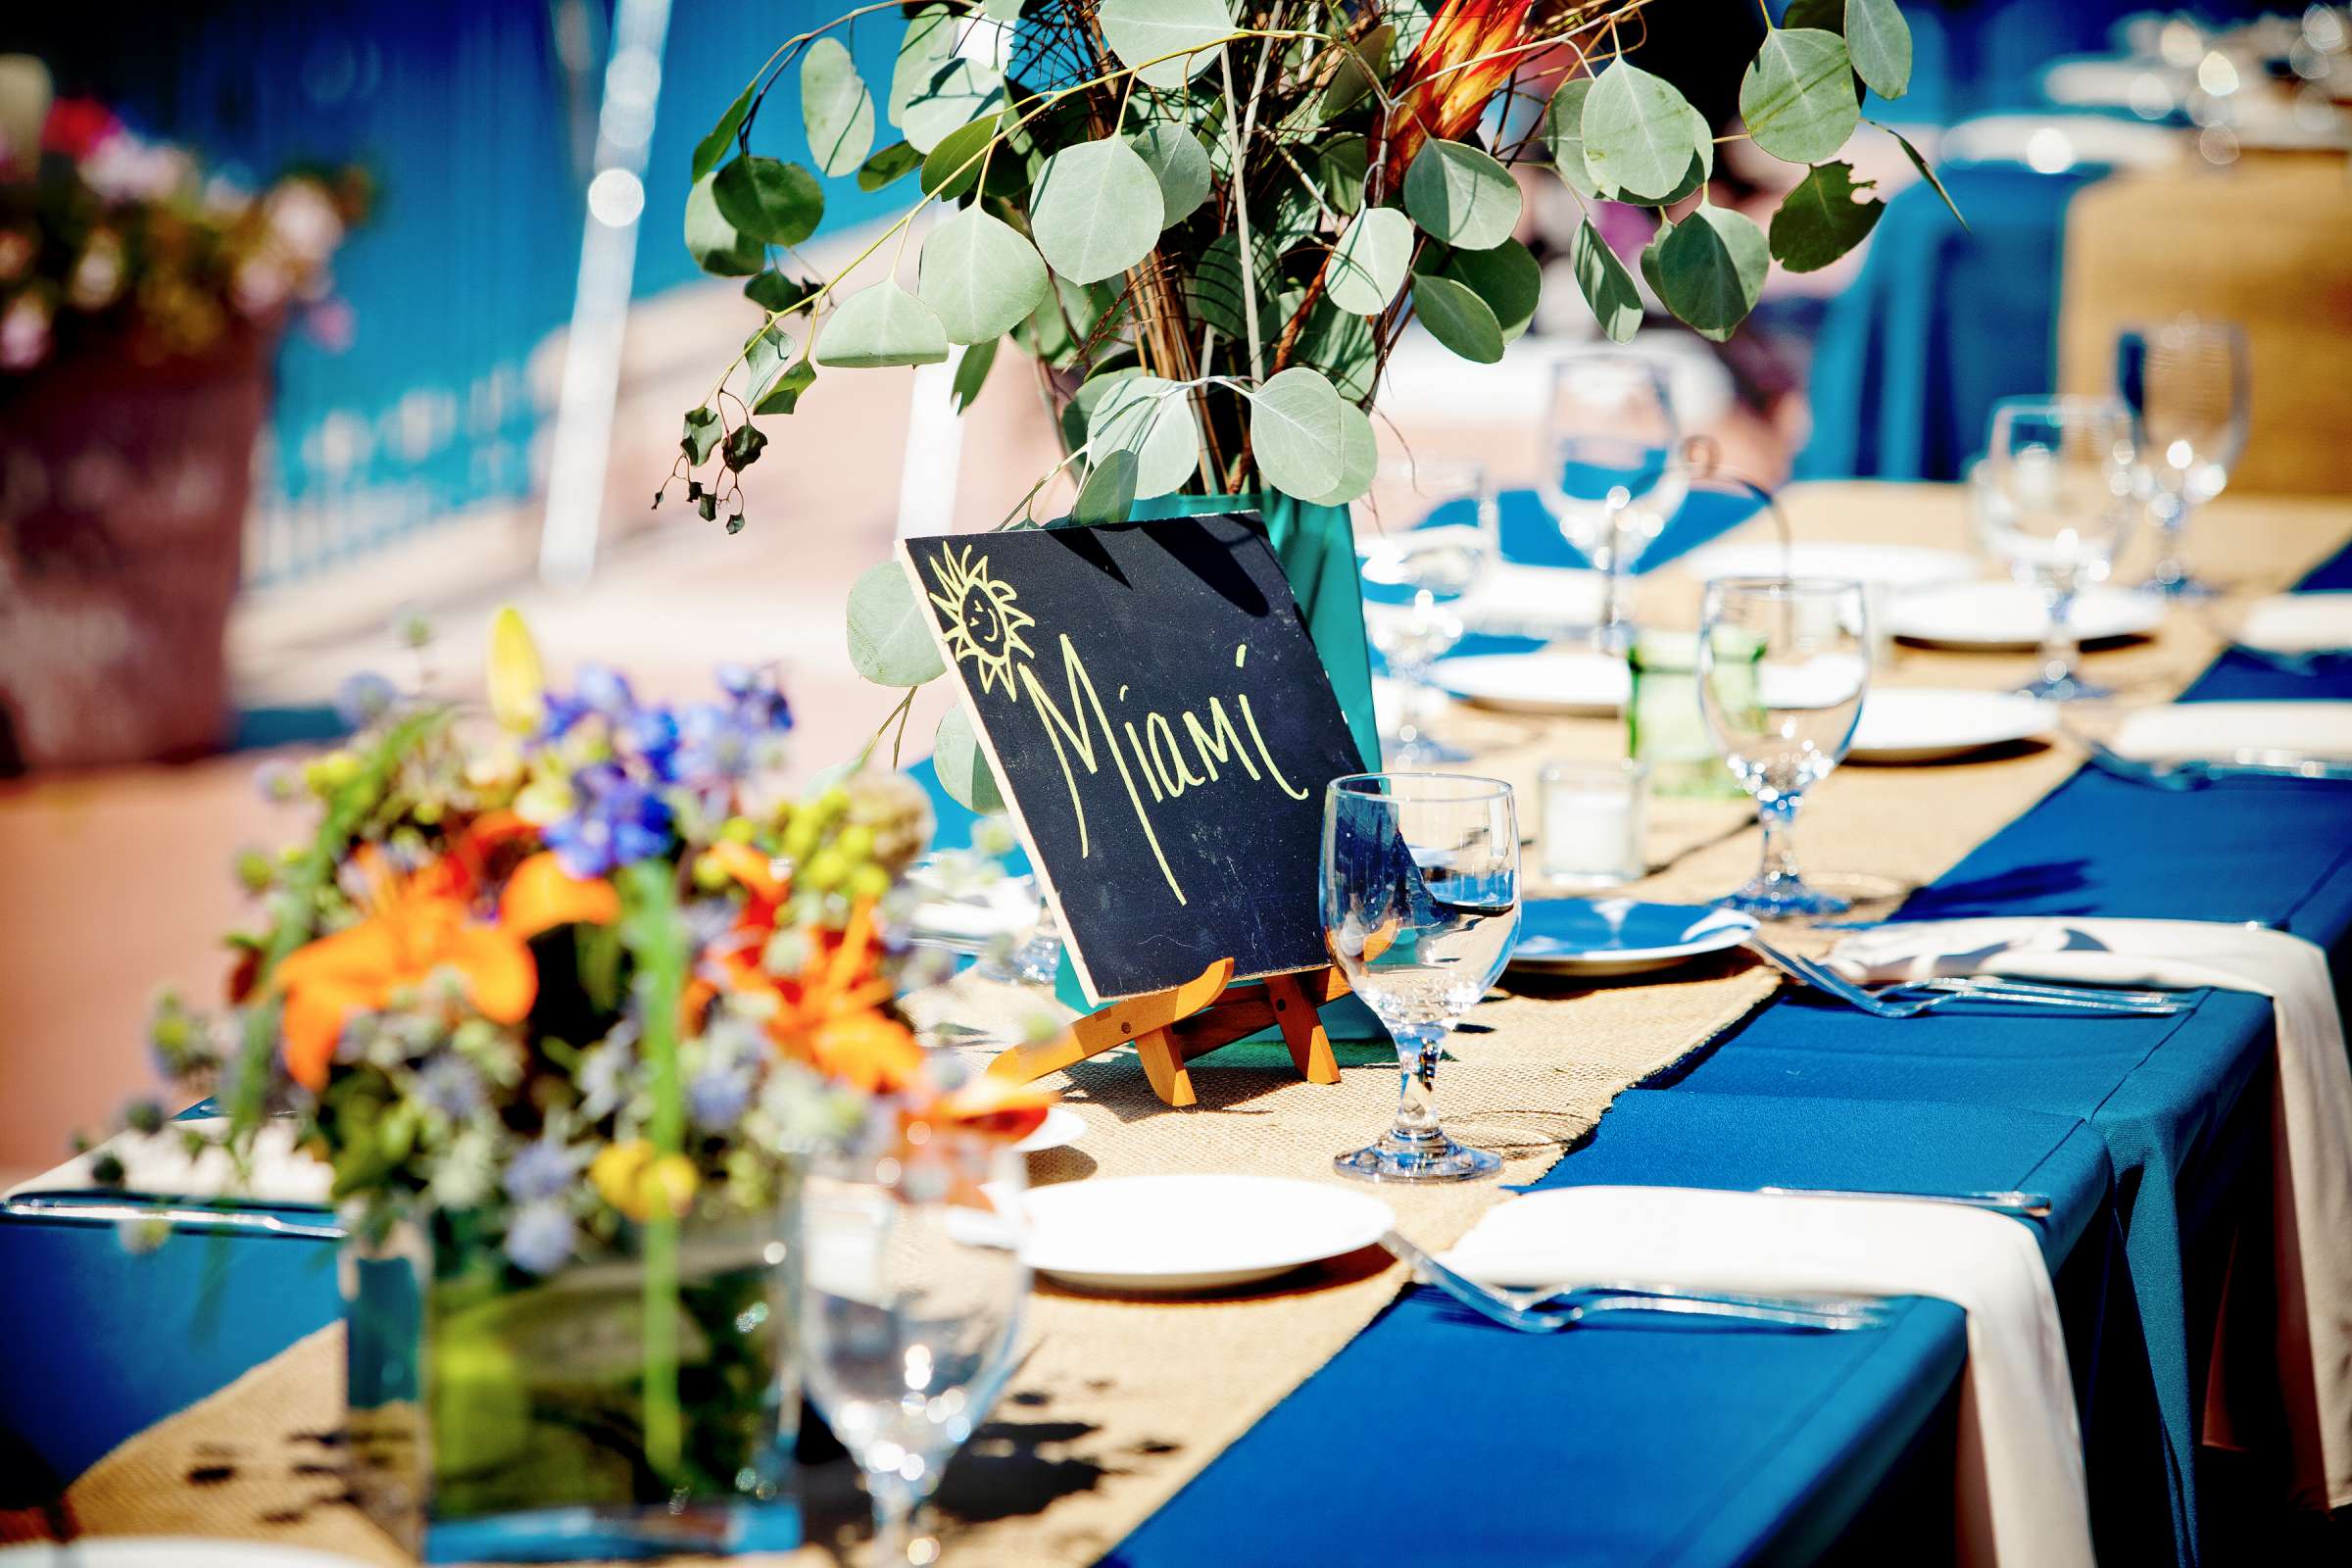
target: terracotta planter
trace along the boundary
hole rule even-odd
[[[251,334],[205,361],[143,366],[90,344],[25,376],[0,378],[0,775],[38,768],[183,758],[216,749],[229,724],[223,633],[236,587],[255,443],[270,402],[270,334]]]

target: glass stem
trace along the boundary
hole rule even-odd
[[[2167,492],[2156,508],[2160,533],[2160,559],[2152,573],[2158,585],[2170,589],[2185,580],[2187,571],[2184,556],[2185,533],[2189,520],[2190,503],[2184,492]]]
[[[1599,651],[1612,653],[1621,651],[1627,640],[1629,617],[1622,564],[1625,558],[1624,537],[1630,507],[1611,507],[1605,526],[1601,565],[1604,583],[1604,597],[1600,623],[1595,633]]]
[[[1759,823],[1762,831],[1762,843],[1759,878],[1767,887],[1801,884],[1793,841],[1793,820],[1802,797],[1794,795],[1780,795],[1758,803]]]
[[[1399,1106],[1391,1137],[1396,1144],[1421,1147],[1444,1137],[1436,1108],[1434,1083],[1446,1032],[1444,1024],[1395,1025],[1392,1030],[1399,1059]]]
[[[923,1517],[924,1492],[895,1471],[867,1470],[866,1475],[874,1525],[871,1557],[873,1568],[900,1568],[933,1561],[937,1552],[917,1550],[931,1542]]]
[[[2047,622],[2040,641],[2039,652],[2040,674],[2043,681],[2053,686],[2072,685],[2076,679],[2079,647],[2071,616],[2077,593],[2072,583],[2050,589],[2047,595]]]

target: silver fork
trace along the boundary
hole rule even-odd
[[[1880,1326],[1886,1320],[1884,1304],[1874,1299],[1779,1298],[1650,1285],[1582,1285],[1557,1287],[1531,1293],[1504,1293],[1486,1286],[1451,1269],[1393,1230],[1380,1243],[1410,1269],[1418,1281],[1435,1286],[1465,1306],[1504,1326],[1526,1333],[1553,1333],[1573,1327],[1592,1315],[1624,1309],[1727,1318],[1817,1332],[1833,1332]],[[1539,1310],[1544,1302],[1564,1301],[1560,1311]]]
[[[2182,1004],[2175,998],[2152,996],[2143,1001],[2123,994],[2034,987],[1996,986],[1984,982],[1952,986],[1936,980],[1889,988],[1887,994],[1877,996],[1826,966],[1782,951],[1751,936],[1744,945],[1788,977],[1827,993],[1869,1014],[1890,1020],[1914,1017],[1958,1001],[2003,1002],[2018,1005],[2159,1016],[2180,1011]],[[1925,991],[1925,996],[1904,996],[1912,991]]]
[[[2189,791],[2229,778],[2278,778],[2322,781],[2352,780],[2352,763],[2299,753],[2265,749],[2239,749],[2222,758],[2154,762],[2128,758],[2087,735],[2069,730],[2070,735],[2083,746],[2090,761],[2103,770],[2128,780],[2170,791]]]

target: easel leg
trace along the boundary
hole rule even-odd
[[[1134,1042],[1148,1081],[1157,1096],[1171,1106],[1183,1107],[1196,1103],[1196,1096],[1182,1055],[1169,1030],[1163,1027],[1147,1032]]]
[[[1294,975],[1281,974],[1268,977],[1264,982],[1275,1012],[1275,1017],[1297,1070],[1309,1082],[1332,1085],[1340,1081],[1336,1058],[1317,1010]]]

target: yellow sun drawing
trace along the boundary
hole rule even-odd
[[[1033,653],[1019,633],[1034,624],[1034,618],[1016,606],[1017,592],[1008,582],[991,576],[987,557],[974,558],[977,547],[967,546],[959,559],[951,546],[942,549],[932,563],[932,576],[942,590],[929,596],[948,620],[945,637],[956,661],[969,660],[975,664],[982,693],[1001,683],[1009,700],[1019,700],[1013,677],[1013,660]]]

